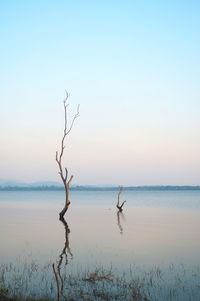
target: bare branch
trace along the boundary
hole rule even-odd
[[[123,201],[122,205],[120,207],[122,208],[126,201],[127,200]]]
[[[77,112],[74,117],[73,119],[70,127],[66,134],[66,135],[69,134],[70,131],[72,130],[75,119],[79,117],[80,116],[79,111],[80,104],[79,106],[78,104],[77,108]]]
[[[66,167],[65,170],[65,181],[67,181],[68,171]]]
[[[67,183],[68,186],[71,182],[74,176],[73,175],[70,177],[70,179]]]
[[[65,100],[67,100],[69,98],[70,94],[67,90],[65,90],[66,96]]]

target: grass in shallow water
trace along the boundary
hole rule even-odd
[[[106,269],[102,267],[97,267],[86,270],[82,270],[74,272],[68,272],[67,266],[61,270],[57,270],[57,274],[59,282],[59,300],[76,301],[91,301],[96,300],[100,301],[106,300],[110,301],[114,300],[147,301],[163,301],[167,300],[186,301],[195,301],[199,300],[200,292],[200,270],[199,266],[193,267],[189,267],[171,265],[165,268],[155,267],[149,268],[133,266],[127,273],[120,273],[115,269],[112,268]],[[56,282],[51,263],[40,265],[35,261],[16,265],[11,263],[0,266],[0,301],[23,300],[29,301],[36,300],[41,301],[56,300],[58,291]]]

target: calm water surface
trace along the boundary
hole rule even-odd
[[[200,191],[124,191],[121,196],[121,200],[127,199],[123,213],[117,214],[116,204],[117,196],[117,191],[75,191],[71,192],[71,206],[66,216],[67,228],[58,219],[58,214],[64,203],[64,191],[12,191],[0,192],[0,235],[1,239],[0,256],[1,262],[11,262],[19,260],[36,260],[40,262],[57,262],[65,247],[69,266],[73,267],[85,267],[97,264],[110,265],[116,266],[120,269],[125,269],[136,264],[141,266],[168,265],[172,263],[194,265],[200,263],[200,242],[199,238],[200,220]]]

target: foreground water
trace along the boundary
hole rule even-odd
[[[135,266],[147,269],[157,266],[166,269],[174,265],[179,266],[183,265],[189,269],[196,268],[200,262],[200,242],[199,238],[200,220],[200,191],[124,191],[121,198],[127,200],[123,213],[117,213],[116,205],[117,195],[116,191],[71,191],[71,204],[66,216],[67,225],[62,223],[58,220],[58,214],[64,203],[64,192],[60,191],[7,191],[0,193],[0,234],[1,240],[0,255],[1,263],[15,262],[19,267],[22,262],[44,264],[48,262],[63,265],[67,262],[68,271],[79,270],[97,266],[113,267],[120,271],[126,272]]]

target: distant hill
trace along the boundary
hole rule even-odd
[[[0,179],[0,187],[31,187],[29,188],[34,187],[48,186],[61,187],[63,186],[62,183],[54,181],[40,181],[31,183],[27,183],[20,181],[8,180]]]
[[[0,191],[35,191],[55,191],[64,190],[64,185],[63,187],[62,183],[50,181],[43,181],[31,183],[25,183],[17,181],[8,181],[0,180]],[[169,185],[165,186],[129,186],[123,187],[125,191],[174,191],[195,190],[200,190],[200,186],[191,186],[187,185],[183,186],[174,186]],[[71,187],[70,185],[70,190],[85,191],[117,191],[119,190],[119,186],[94,186],[90,185],[80,186],[72,185]]]

